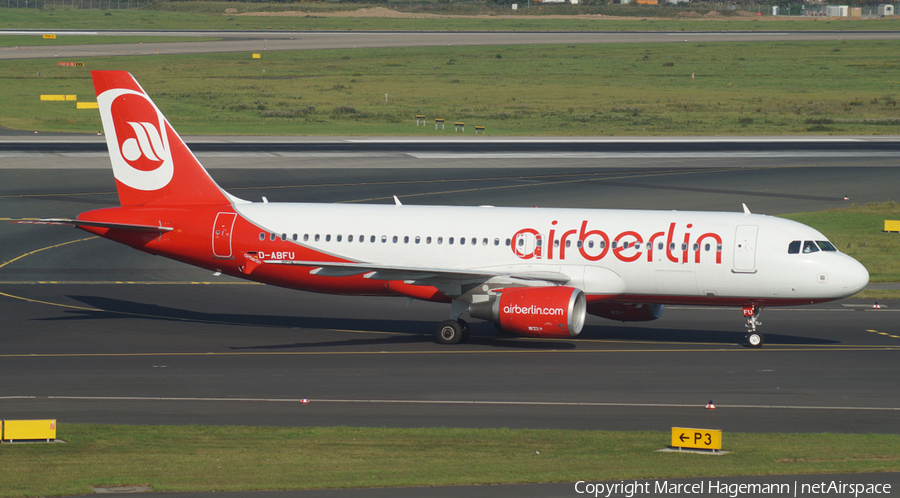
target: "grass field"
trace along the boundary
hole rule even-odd
[[[495,429],[283,428],[171,426],[103,426],[61,424],[57,435],[68,444],[0,445],[4,476],[0,483],[0,497],[41,496],[91,493],[91,486],[150,485],[156,491],[182,492],[408,486],[593,481],[643,478],[875,472],[900,472],[900,436],[877,434],[724,434],[723,446],[734,453],[718,457],[654,452],[669,445],[669,433]]]
[[[95,132],[100,128],[97,111],[75,111],[74,104],[39,102],[38,94],[78,94],[80,100],[94,100],[88,69],[120,69],[131,70],[180,132],[187,134],[346,135],[435,135],[432,118],[466,122],[470,134],[475,125],[485,126],[488,135],[687,135],[896,134],[900,120],[900,83],[897,79],[899,41],[836,41],[820,42],[628,44],[402,48],[266,52],[261,59],[251,59],[249,53],[85,59],[86,68],[57,68],[53,60],[7,61],[0,65],[0,90],[6,96],[0,126],[23,130]],[[414,115],[425,114],[432,126],[415,127]]]
[[[888,30],[896,29],[896,19],[867,19],[861,20],[817,18],[783,19],[730,16],[731,11],[723,10],[723,19],[695,19],[675,17],[678,12],[691,12],[691,9],[678,9],[656,6],[591,6],[547,5],[520,9],[513,18],[511,10],[484,6],[454,5],[450,3],[414,6],[400,5],[399,11],[421,11],[469,17],[411,18],[353,17],[322,17],[322,12],[375,7],[374,5],[301,2],[272,4],[227,2],[157,2],[149,9],[124,9],[100,10],[64,8],[65,0],[59,0],[59,7],[45,10],[21,9],[4,9],[0,29],[91,29],[266,30],[327,30],[388,31],[392,30],[433,31],[675,31]],[[303,11],[301,16],[267,17],[226,14],[225,9],[234,9],[239,14],[250,12]],[[579,18],[576,14],[599,14],[628,17]],[[572,18],[537,18],[542,15],[556,16],[562,14]],[[697,6],[704,14],[709,7]]]

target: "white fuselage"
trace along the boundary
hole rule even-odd
[[[712,304],[722,298],[752,297],[769,303],[834,299],[854,294],[868,283],[868,273],[857,261],[837,251],[818,250],[810,253],[788,254],[792,241],[827,241],[821,233],[797,222],[761,215],[737,213],[428,206],[276,203],[235,204],[237,212],[264,232],[267,241],[272,236],[325,255],[368,264],[410,268],[503,272],[555,272],[569,277],[568,285],[584,290],[587,295],[645,296],[648,302],[708,302]],[[292,259],[291,254],[267,254],[262,248],[261,259]]]

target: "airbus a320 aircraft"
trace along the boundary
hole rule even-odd
[[[492,321],[505,331],[533,337],[566,338],[580,334],[587,314],[623,321],[647,321],[659,318],[666,304],[741,307],[747,324],[746,345],[759,348],[765,339],[757,330],[759,312],[763,307],[824,302],[852,295],[868,285],[868,272],[859,262],[840,252],[817,230],[792,221],[750,213],[744,206],[744,213],[427,206],[371,205],[247,202],[228,193],[216,184],[131,74],[121,71],[92,71],[92,75],[121,206],[80,213],[77,219],[47,219],[40,222],[67,224],[151,254],[160,255],[213,271],[282,287],[334,294],[401,296],[450,304],[449,318],[438,325],[434,340],[445,345],[467,340],[470,327],[460,316]]]

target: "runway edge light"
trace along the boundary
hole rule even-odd
[[[57,422],[54,418],[44,420],[6,420],[2,422],[2,442],[27,441],[46,441],[48,442],[56,440],[57,426]]]

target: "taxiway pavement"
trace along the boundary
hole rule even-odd
[[[633,430],[665,430],[675,425],[712,427],[741,432],[896,432],[900,418],[898,302],[885,302],[875,311],[871,302],[847,301],[809,307],[766,309],[761,317],[768,344],[759,351],[739,346],[744,329],[740,310],[670,307],[659,321],[628,325],[592,317],[579,339],[566,341],[500,337],[490,324],[477,322],[470,343],[452,347],[434,345],[430,337],[435,323],[447,314],[444,306],[401,299],[317,295],[239,282],[138,252],[71,228],[1,223],[0,228],[0,316],[4,317],[0,357],[0,404],[7,418],[50,417],[82,423],[507,427]],[[864,149],[853,154],[794,155],[647,154],[642,144],[631,156],[478,158],[450,154],[425,160],[411,153],[267,154],[220,153],[200,157],[223,187],[247,199],[386,203],[396,194],[407,204],[437,204],[738,210],[744,201],[756,212],[775,214],[842,207],[844,194],[859,202],[893,200],[900,177],[897,158]],[[82,211],[117,204],[107,159],[90,154],[67,154],[65,169],[32,169],[18,164],[59,161],[59,154],[51,152],[0,155],[0,213],[6,218],[73,216]],[[718,409],[703,409],[711,399]]]
[[[147,42],[143,43],[6,47],[0,47],[0,60],[54,58],[195,54],[199,53],[258,52],[283,50],[310,50],[397,47],[503,45],[549,44],[666,43],[705,42],[816,41],[836,40],[883,40],[900,38],[900,31],[777,31],[755,32],[501,32],[346,32],[341,31],[245,32],[224,31],[218,32],[160,31],[148,32],[128,31],[50,31],[61,36],[80,34],[130,36],[153,36],[157,35],[211,37],[217,40],[186,42]],[[0,32],[0,35],[30,33],[36,36],[49,31],[33,31],[16,30]]]

